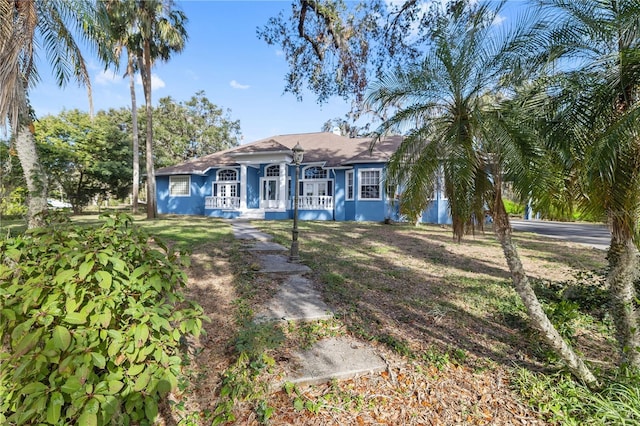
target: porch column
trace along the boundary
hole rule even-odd
[[[240,188],[239,192],[240,204],[240,210],[243,211],[247,210],[247,168],[246,164],[240,164]]]
[[[279,192],[278,209],[282,209],[282,210],[286,209],[287,190],[286,167],[286,163],[282,162],[279,166]]]

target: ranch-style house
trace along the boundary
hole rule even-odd
[[[199,215],[228,218],[248,218],[274,220],[292,218],[294,211],[296,169],[292,150],[298,143],[304,151],[299,167],[298,202],[299,219],[304,220],[368,221],[404,220],[399,213],[396,200],[389,197],[385,188],[385,166],[403,139],[399,135],[382,139],[371,148],[371,139],[346,137],[332,132],[312,133],[274,136],[188,161],[177,165],[156,170],[158,212],[164,214]],[[440,191],[436,191],[420,220],[426,223],[450,223],[447,201]]]

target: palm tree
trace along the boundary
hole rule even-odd
[[[153,159],[153,140],[151,84],[151,70],[155,61],[159,59],[167,61],[173,52],[180,52],[184,47],[187,37],[185,26],[187,19],[184,13],[174,8],[173,0],[135,0],[137,12],[135,44],[128,48],[134,48],[134,52],[138,53],[138,61],[144,90],[146,119],[146,159],[147,181],[147,219],[154,219],[157,215],[157,209],[155,175]]]
[[[132,213],[138,213],[140,172],[140,158],[137,101],[135,87],[135,74],[138,67],[137,62],[138,56],[136,52],[136,38],[134,32],[137,13],[135,2],[131,1],[127,2],[110,0],[106,2],[107,13],[110,19],[110,32],[104,36],[106,42],[101,45],[100,55],[107,66],[112,65],[119,69],[122,52],[126,49],[127,61],[125,76],[128,76],[131,101],[133,165],[132,194]]]
[[[597,381],[589,369],[562,338],[547,317],[527,278],[512,237],[509,219],[503,203],[501,190],[504,177],[513,175],[520,178],[513,184],[524,193],[530,190],[539,155],[536,143],[514,125],[514,84],[519,83],[526,65],[535,65],[536,61],[531,59],[530,42],[537,33],[536,27],[528,25],[534,16],[525,17],[513,31],[507,32],[493,24],[504,3],[492,8],[487,3],[439,12],[431,38],[432,48],[422,63],[406,71],[397,71],[384,77],[372,89],[367,101],[381,110],[390,105],[402,105],[378,129],[379,134],[395,131],[406,134],[404,141],[389,163],[387,174],[388,181],[403,187],[400,207],[414,216],[425,208],[425,194],[433,193],[441,176],[445,193],[449,200],[455,238],[460,240],[467,229],[484,220],[484,209],[488,208],[493,220],[493,229],[505,255],[515,289],[526,306],[532,325],[540,332],[545,341],[563,360],[576,377],[592,385]]]
[[[105,2],[111,21],[110,32],[106,38],[110,38],[101,51],[101,56],[107,65],[112,64],[118,67],[121,53],[125,48],[127,52],[127,74],[129,78],[132,108],[134,164],[133,183],[133,210],[137,211],[139,164],[137,144],[138,140],[136,99],[134,83],[135,71],[140,71],[145,99],[146,131],[147,212],[147,219],[154,219],[157,215],[153,146],[153,140],[151,70],[158,59],[168,62],[173,52],[179,52],[184,48],[187,38],[185,26],[187,19],[183,12],[176,9],[173,0],[109,0]]]
[[[72,35],[74,30],[69,24],[75,26],[76,32],[88,39],[91,35],[91,30],[104,21],[99,13],[100,5],[88,0],[72,2],[61,0],[40,1],[30,0],[18,1],[0,0],[0,93],[0,124],[4,127],[6,118],[15,137],[15,148],[23,170],[29,193],[28,210],[28,227],[35,227],[42,224],[42,214],[47,208],[47,190],[35,144],[33,124],[33,114],[28,101],[28,92],[38,79],[34,61],[35,39],[39,36],[44,50],[53,67],[58,84],[63,87],[72,77],[87,86],[90,94],[90,80],[83,56]]]
[[[613,319],[622,362],[640,369],[640,315],[634,283],[639,274],[640,216],[640,4],[637,0],[587,0],[576,2],[561,0],[542,0],[542,4],[548,8],[554,18],[550,38],[557,49],[562,49],[564,63],[574,66],[550,77],[547,93],[551,94],[551,106],[554,112],[549,121],[548,133],[558,152],[570,153],[567,157],[578,167],[584,190],[583,208],[597,217],[606,217],[612,233],[608,257],[609,265],[608,280],[611,296],[611,315]]]

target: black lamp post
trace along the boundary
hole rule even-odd
[[[298,238],[298,215],[299,193],[299,181],[300,165],[302,161],[304,151],[299,142],[292,148],[293,154],[293,161],[296,166],[294,193],[294,213],[292,235],[292,242],[290,251],[289,262],[300,262]]]

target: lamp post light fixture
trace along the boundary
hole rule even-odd
[[[290,251],[289,262],[295,263],[300,262],[298,238],[299,231],[298,230],[298,215],[299,193],[299,183],[300,165],[302,161],[304,151],[299,142],[292,148],[293,154],[293,161],[296,167],[294,191],[294,211],[292,235],[292,242]]]

